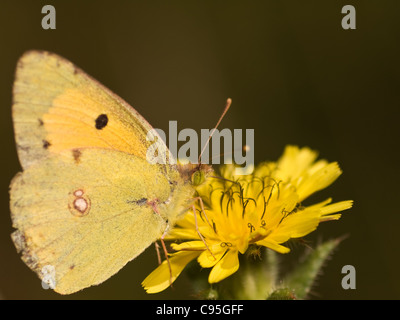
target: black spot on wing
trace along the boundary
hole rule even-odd
[[[99,130],[100,130],[107,126],[109,120],[107,115],[105,114],[100,114],[95,121],[95,128]]]
[[[43,147],[44,149],[48,149],[51,145],[51,143],[49,141],[45,140],[41,141],[43,142]]]

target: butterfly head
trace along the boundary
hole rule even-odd
[[[190,163],[179,166],[179,171],[181,175],[184,180],[189,182],[195,187],[200,185],[204,183],[207,178],[213,171],[212,167],[210,165],[202,164],[203,163],[197,164],[193,164]]]

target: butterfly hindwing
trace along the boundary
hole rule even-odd
[[[13,240],[22,253],[23,260],[42,278],[44,267],[51,266],[55,271],[55,290],[60,293],[67,294],[104,281],[115,273],[157,239],[166,227],[164,217],[153,212],[152,208],[146,205],[147,200],[157,198],[161,202],[167,201],[170,195],[169,181],[152,166],[142,159],[116,151],[92,149],[82,150],[78,163],[73,155],[55,155],[47,158],[39,164],[35,164],[16,176],[11,185],[11,206],[13,225],[17,230],[13,235]]]

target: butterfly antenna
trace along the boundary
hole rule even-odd
[[[209,136],[207,141],[202,150],[198,159],[198,163],[201,163],[200,160],[214,133],[217,128],[225,115],[231,106],[232,100],[231,98],[228,98],[223,112],[218,121],[216,125]]]
[[[220,157],[222,157],[226,155],[231,155],[240,150],[242,152],[248,152],[250,150],[250,146],[246,145],[242,146],[244,147],[234,149],[232,153],[232,151],[230,152],[224,153],[226,152],[218,154],[212,157],[211,160],[212,161],[217,158]]]

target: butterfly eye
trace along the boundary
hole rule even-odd
[[[205,175],[203,171],[199,170],[193,173],[191,177],[192,184],[195,186],[197,186],[201,184],[205,181]]]

